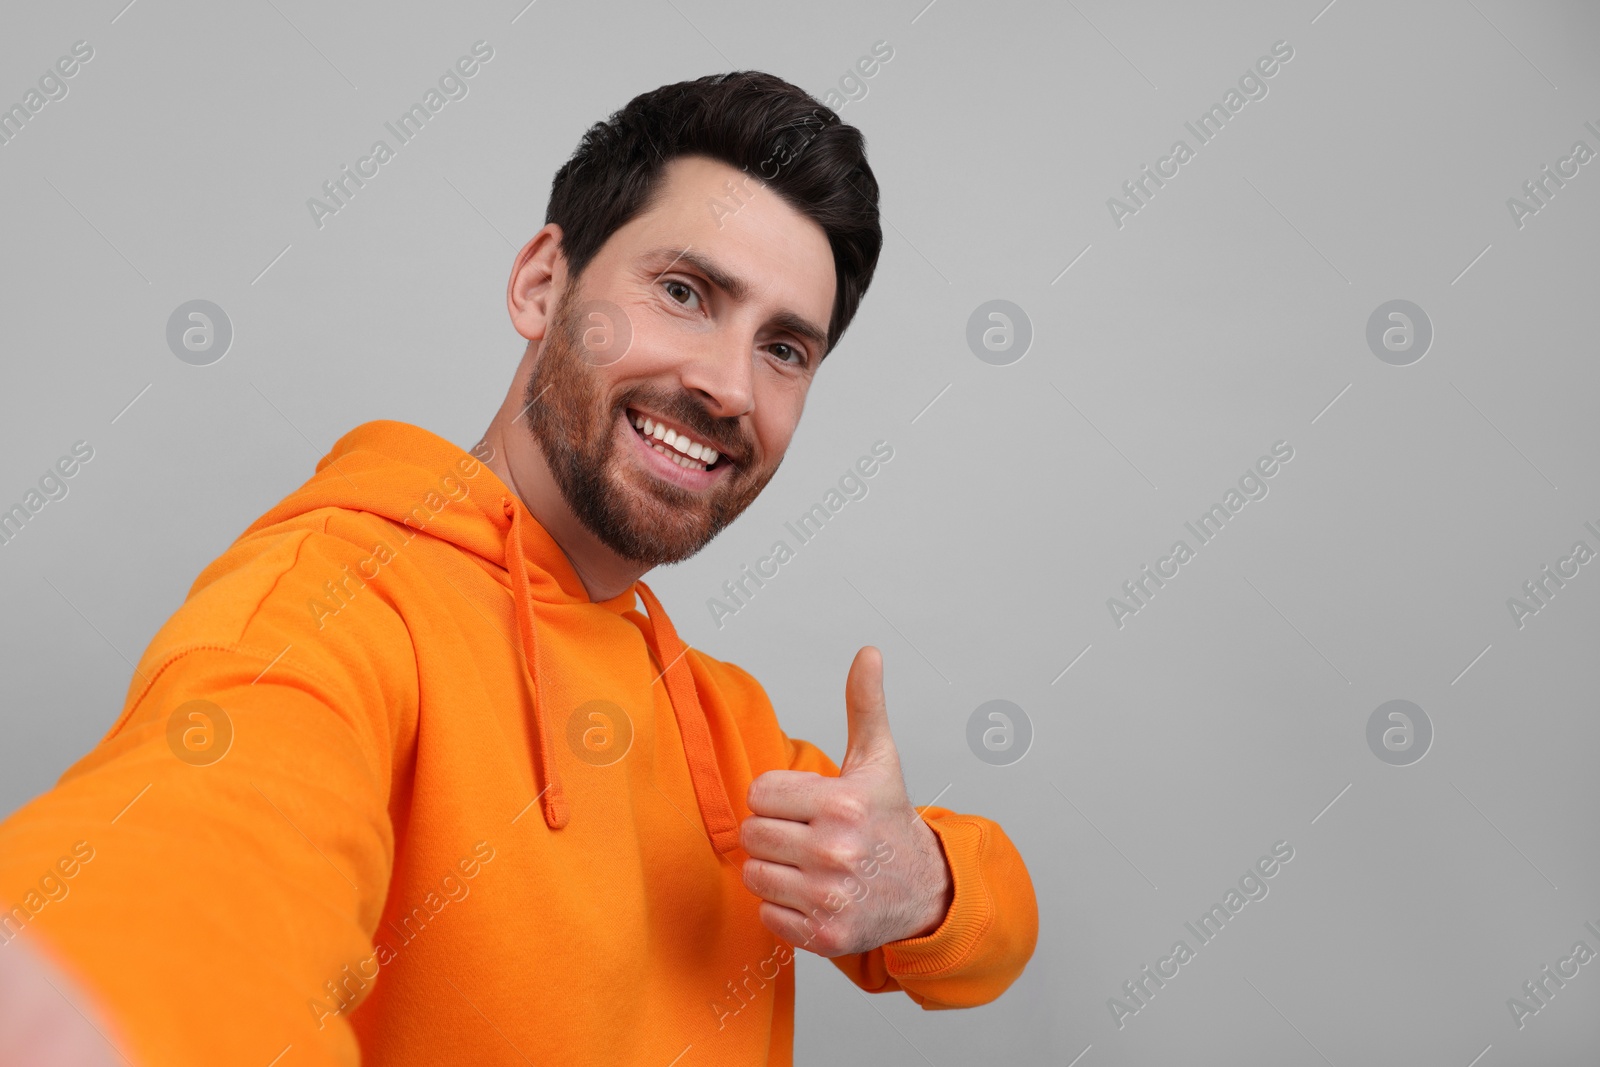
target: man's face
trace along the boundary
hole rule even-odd
[[[722,163],[691,155],[668,163],[656,205],[614,232],[578,280],[568,276],[553,312],[524,397],[529,426],[569,506],[587,529],[619,556],[653,566],[692,556],[745,509],[775,474],[797,425],[812,377],[823,355],[835,292],[834,259],[824,231],[757,181]],[[647,439],[638,423],[647,418],[653,434]]]

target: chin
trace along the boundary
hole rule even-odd
[[[652,567],[682,562],[696,555],[719,534],[726,524],[706,520],[703,506],[695,508],[694,516],[680,515],[675,522],[668,518],[679,506],[649,494],[630,492],[612,479],[606,505],[596,509],[574,508],[583,524],[607,547],[623,558]]]

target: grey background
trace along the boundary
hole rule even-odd
[[[306,476],[338,435],[372,417],[410,420],[469,448],[487,424],[521,352],[503,303],[513,253],[541,225],[549,181],[586,126],[650,87],[724,69],[764,68],[822,95],[881,39],[895,54],[839,114],[863,129],[884,194],[885,250],[863,310],[818,378],[783,470],[748,513],[695,559],[648,576],[686,640],[760,677],[789,732],[843,755],[845,668],[861,643],[884,648],[890,713],[913,797],[996,818],[1022,849],[1040,897],[1041,942],[1023,978],[995,1005],[927,1014],[902,997],[867,998],[815,956],[799,954],[799,1062],[1134,1064],[1563,1064],[1594,1061],[1600,1026],[1600,963],[1592,963],[1519,1031],[1505,1001],[1600,922],[1600,856],[1595,847],[1599,563],[1588,566],[1519,630],[1505,600],[1600,522],[1594,312],[1600,162],[1590,164],[1519,230],[1505,202],[1600,121],[1597,7],[1579,2],[1036,3],[738,4],[697,0],[410,5],[111,3],[12,6],[0,34],[0,99],[8,105],[79,38],[96,56],[0,155],[0,321],[4,321],[0,503],[9,507],[79,438],[96,456],[0,555],[0,813],[47,789],[114,721],[136,657],[206,563]],[[479,38],[496,50],[469,88],[318,231],[304,204]],[[704,604],[880,438],[895,458],[745,609],[718,629]],[[1105,604],[1279,439],[1296,450],[1269,488],[1120,630]],[[1296,850],[1271,887],[1119,1030],[1106,1001],[1159,956],[1276,840]],[[1105,204],[1281,38],[1295,58],[1121,230]],[[196,297],[225,307],[236,330],[231,352],[209,368],[180,363],[163,339],[170,311]],[[984,764],[966,746],[967,717],[990,699],[1013,700],[1032,718],[1032,751],[1010,767]],[[1420,363],[1387,366],[1364,343],[1371,310],[1402,297],[1428,311],[1436,338]],[[967,316],[990,298],[1024,307],[1035,335],[1025,359],[991,367],[966,348]],[[1434,748],[1410,767],[1380,762],[1364,738],[1372,709],[1401,697],[1426,709]]]

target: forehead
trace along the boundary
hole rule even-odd
[[[624,261],[623,267],[659,248],[692,249],[744,284],[750,300],[790,308],[826,328],[830,320],[836,286],[834,258],[824,229],[756,177],[720,161],[700,156],[681,156],[666,163],[655,203],[619,229],[608,243]]]

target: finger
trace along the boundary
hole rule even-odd
[[[801,924],[804,917],[795,910],[762,900],[758,908],[758,915],[764,927],[772,933],[793,947],[808,947],[805,942],[809,936]]]
[[[744,884],[749,891],[763,900],[801,912],[807,905],[809,898],[806,891],[806,875],[796,867],[750,858],[743,863],[742,872]]]
[[[871,645],[863,645],[850,664],[850,672],[844,682],[844,707],[849,719],[850,734],[844,750],[844,761],[838,767],[841,776],[858,767],[892,758],[899,761],[894,745],[894,737],[889,730],[889,707],[883,691],[883,654]]]
[[[824,776],[808,771],[772,770],[757,776],[751,783],[747,791],[747,805],[753,814],[779,819],[807,822],[819,815],[827,784]]]
[[[752,815],[740,824],[740,844],[751,857],[800,868],[809,854],[807,844],[813,831],[803,822]]]
[[[843,931],[836,922],[829,922],[823,917],[827,915],[826,909],[818,909],[818,917],[814,918],[792,908],[764,901],[758,907],[758,916],[767,929],[791,945],[829,958],[845,954],[845,950],[836,940]]]

